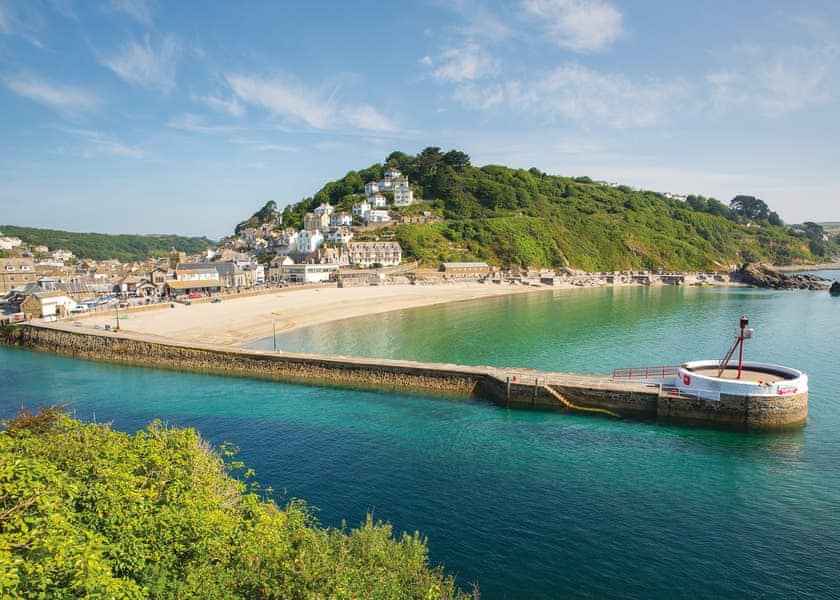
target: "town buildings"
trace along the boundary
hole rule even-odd
[[[375,265],[385,266],[398,265],[402,259],[402,251],[398,242],[378,241],[376,242],[351,242],[347,244],[350,264],[368,267]]]
[[[22,287],[37,280],[35,265],[34,259],[28,258],[2,258],[0,261],[0,294],[6,294],[14,288]]]

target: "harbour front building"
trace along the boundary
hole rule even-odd
[[[388,266],[399,265],[402,259],[402,251],[399,243],[392,241],[378,241],[374,242],[348,242],[347,247],[350,257],[350,264],[358,265],[364,267],[369,267],[377,264],[383,266]]]

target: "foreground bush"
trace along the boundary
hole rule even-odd
[[[84,595],[113,598],[238,598],[452,598],[464,596],[440,568],[429,569],[426,541],[417,533],[394,540],[390,525],[368,521],[351,531],[320,527],[303,502],[293,501],[283,508],[264,500],[228,472],[236,463],[228,463],[191,429],[169,428],[157,421],[133,435],[115,431],[107,425],[81,423],[53,408],[36,415],[25,413],[6,423],[0,435],[0,597],[76,597]]]

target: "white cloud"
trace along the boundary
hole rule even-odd
[[[223,112],[235,117],[243,117],[246,113],[246,108],[239,102],[238,98],[234,97],[227,99],[220,98],[212,95],[204,96],[193,94],[191,98],[195,101],[199,101],[220,112]]]
[[[456,26],[456,30],[463,35],[472,38],[478,37],[498,41],[509,37],[514,33],[506,22],[507,19],[502,16],[499,8],[490,9],[472,0],[451,0],[443,4],[448,8],[457,13],[463,18],[464,22]]]
[[[774,47],[754,45],[742,46],[731,51],[727,56],[728,67],[724,70],[710,73],[706,76],[712,103],[716,109],[725,110],[740,107],[756,107],[764,116],[775,117],[829,100],[831,96],[827,88],[830,80],[829,74],[838,57],[838,47],[832,44],[813,46],[794,46]]]
[[[431,68],[433,77],[439,81],[450,82],[456,82],[474,80],[497,74],[501,65],[488,54],[476,43],[469,43],[459,48],[453,48],[446,50],[435,58],[427,56],[421,59],[421,63]]]
[[[237,137],[230,140],[233,143],[246,147],[247,149],[262,152],[299,152],[298,148],[292,146],[277,144],[256,139]]]
[[[167,125],[170,128],[192,133],[209,134],[218,134],[235,132],[240,130],[241,128],[235,126],[227,125],[207,124],[202,117],[193,113],[188,113],[180,117],[170,119]]]
[[[34,5],[26,3],[13,4],[4,0],[0,0],[0,33],[7,35],[12,35],[20,37],[38,48],[44,48],[44,43],[34,34],[42,29],[43,25],[42,17]]]
[[[64,116],[71,116],[97,108],[101,103],[98,96],[86,89],[47,81],[31,74],[24,74],[19,76],[4,79],[3,84],[13,92],[23,97],[30,99],[54,109]]]
[[[146,0],[111,0],[105,7],[109,11],[122,13],[142,24],[148,27],[153,27],[153,22],[154,4]]]
[[[149,34],[146,35],[142,44],[132,40],[125,45],[117,55],[109,57],[100,57],[100,63],[110,69],[122,79],[131,84],[144,87],[155,88],[167,93],[175,86],[176,65],[181,53],[180,45],[175,37],[170,34],[162,36],[157,47],[153,46]]]
[[[579,53],[597,52],[604,50],[623,35],[622,14],[612,3],[605,0],[522,0],[521,6],[525,14],[533,19],[538,27],[544,30],[546,34],[555,44]]]
[[[506,106],[512,111],[529,113],[552,121],[561,118],[586,124],[601,123],[616,128],[636,128],[653,126],[663,121],[669,113],[673,104],[688,95],[688,86],[681,82],[664,82],[655,80],[633,82],[620,75],[598,72],[573,63],[556,68],[543,76],[531,81],[510,80],[502,83],[483,86],[471,84],[457,88],[454,98],[468,107],[485,110]]]
[[[235,95],[245,103],[257,106],[297,124],[303,124],[314,129],[322,129],[349,127],[378,131],[391,131],[396,129],[393,123],[374,108],[368,105],[348,106],[339,106],[333,97],[324,100],[315,92],[296,82],[276,78],[272,79],[257,75],[232,74],[225,77]]]
[[[67,132],[82,138],[91,143],[98,151],[125,158],[140,159],[144,158],[145,154],[144,150],[137,146],[129,146],[109,135],[99,131],[75,128],[63,127],[58,127],[59,130]],[[86,151],[85,156],[92,156],[92,153]]]

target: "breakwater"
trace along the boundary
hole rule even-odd
[[[676,395],[657,384],[621,381],[605,376],[547,372],[524,369],[456,365],[397,360],[317,355],[222,347],[205,344],[189,344],[143,336],[105,331],[88,332],[61,324],[27,325],[3,328],[0,332],[0,343],[90,360],[212,374],[267,379],[286,382],[405,391],[410,390],[481,397],[501,405],[529,409],[562,410],[603,415],[747,430],[772,430],[803,426],[807,417],[807,394],[764,398],[726,397],[714,401]]]

